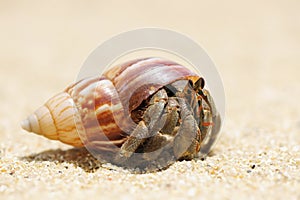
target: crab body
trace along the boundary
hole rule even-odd
[[[55,139],[74,146],[84,146],[94,154],[99,155],[110,162],[124,166],[146,168],[151,168],[150,166],[161,168],[169,165],[177,160],[191,159],[197,156],[199,152],[208,153],[219,131],[220,123],[220,118],[213,101],[208,91],[204,89],[204,79],[185,67],[174,62],[159,58],[147,58],[130,61],[112,68],[99,77],[86,78],[68,87],[62,92],[52,98],[21,124],[25,130],[43,135],[51,139]]]

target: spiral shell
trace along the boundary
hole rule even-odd
[[[131,111],[138,107],[142,102],[162,87],[177,80],[191,80],[194,84],[200,77],[190,70],[174,62],[160,58],[145,58],[127,62],[112,68],[107,71],[100,77],[95,77],[87,78],[69,86],[62,92],[49,99],[46,103],[21,123],[23,129],[46,137],[55,140],[78,147],[91,144],[96,144],[99,148],[108,149],[113,145],[120,146],[126,139],[127,134],[135,125],[130,117]]]

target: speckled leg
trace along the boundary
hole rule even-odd
[[[134,130],[126,141],[121,147],[118,154],[116,155],[115,160],[118,163],[122,163],[126,161],[126,159],[130,157],[140,145],[141,144],[144,142],[149,135],[148,129],[145,124],[144,121],[141,121]]]
[[[161,153],[169,148],[170,148],[171,143],[173,141],[173,137],[176,133],[177,132],[175,128],[178,122],[179,116],[178,112],[179,106],[179,105],[176,98],[172,97],[170,97],[164,110],[164,112],[161,117],[161,122],[163,122],[163,126],[157,134],[147,140],[143,146],[144,152],[148,152],[143,155],[144,160],[156,160]],[[170,145],[167,146],[167,144],[170,144]],[[166,159],[170,159],[168,158],[163,158]]]
[[[165,123],[163,128],[161,129],[161,133],[165,134],[172,135],[174,134],[174,130],[177,124],[179,117],[178,111],[179,109],[179,105],[177,100],[175,99],[177,98],[169,98],[168,103],[166,107],[164,115],[166,119],[166,123]]]
[[[181,115],[182,122],[177,134],[174,140],[173,148],[174,154],[177,159],[190,159],[194,157],[197,153],[199,151],[200,145],[199,141],[200,141],[201,134],[197,123],[192,114],[191,108],[187,105],[184,99],[178,97],[178,101],[181,109],[180,115]]]
[[[166,120],[162,115],[166,101],[168,97],[165,91],[164,90],[160,90],[151,98],[150,103],[150,105],[145,112],[143,116],[143,121],[140,121],[136,128],[134,130],[130,135],[127,140],[121,147],[119,152],[116,156],[115,161],[121,163],[125,161],[138,149],[141,144],[151,137],[157,134],[157,133],[163,126]]]
[[[221,123],[221,119],[219,113],[217,112],[215,104],[210,94],[207,90],[203,90],[203,94],[201,95],[207,104],[208,104],[209,110],[207,109],[204,110],[204,115],[202,121],[204,122],[200,125],[201,131],[202,129],[205,133],[205,137],[201,145],[200,156],[204,156],[207,155],[212,147],[212,144],[214,144],[218,134],[220,130]]]
[[[143,149],[145,153],[144,152],[143,157],[144,159],[149,161],[154,160],[161,154],[164,149],[164,146],[169,142],[169,138],[166,136],[160,133],[157,133],[156,135],[148,139],[146,143],[143,145]]]
[[[168,97],[166,91],[163,89],[161,89],[152,97],[150,101],[150,105],[145,112],[143,116],[143,120],[144,120],[146,125],[148,128],[149,132],[153,135],[154,135],[160,130],[161,130],[164,125],[166,121],[166,117],[164,116],[163,115],[165,105],[168,99]]]

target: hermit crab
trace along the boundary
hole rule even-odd
[[[190,160],[200,155],[206,155],[214,144],[220,129],[221,119],[210,93],[204,87],[204,79],[194,72],[183,66],[172,61],[161,58],[143,58],[129,61],[111,68],[104,72],[101,76],[86,78],[68,87],[62,92],[54,96],[25,120],[21,124],[23,129],[68,144],[78,147],[86,147],[95,156],[117,165],[131,168],[139,168],[143,170],[154,170],[164,168],[178,160]]]

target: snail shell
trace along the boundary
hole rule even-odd
[[[62,92],[49,99],[45,104],[38,109],[21,123],[22,128],[30,132],[45,136],[45,137],[78,147],[90,145],[95,145],[99,148],[110,150],[114,146],[119,146],[126,141],[126,136],[136,125],[130,117],[131,111],[138,107],[142,102],[162,87],[177,80],[191,80],[194,84],[199,78],[199,76],[185,67],[171,61],[160,58],[145,58],[143,59],[133,60],[114,67],[105,72],[101,77],[95,77],[87,78],[69,86]]]

